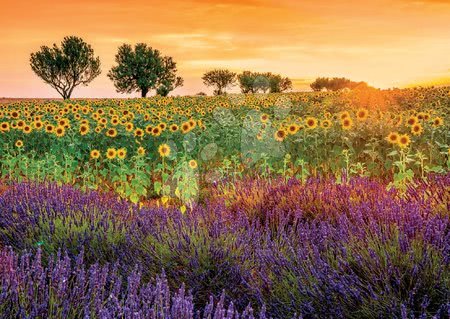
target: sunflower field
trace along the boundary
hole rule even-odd
[[[0,318],[248,318],[449,318],[450,309],[450,87],[382,90],[359,90],[338,92],[245,94],[219,96],[155,97],[140,99],[105,99],[61,101],[39,100],[13,101],[0,105]]]
[[[78,188],[111,191],[136,203],[155,198],[172,199],[190,203],[208,183],[228,178],[259,177],[270,179],[279,176],[285,178],[332,177],[339,181],[344,177],[359,176],[377,177],[393,181],[392,186],[403,189],[415,176],[424,179],[429,172],[444,173],[449,169],[449,127],[448,110],[450,99],[448,89],[418,89],[365,93],[301,93],[258,95],[232,95],[224,97],[156,97],[143,100],[105,100],[66,102],[25,102],[0,105],[1,177],[8,181],[49,181],[72,185]]]

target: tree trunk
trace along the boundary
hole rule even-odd
[[[142,88],[141,91],[141,97],[144,98],[145,98],[149,90],[147,89],[149,88]]]

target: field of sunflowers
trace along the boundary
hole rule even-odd
[[[359,91],[237,95],[58,101],[10,101],[0,106],[0,318],[202,318],[206,319],[261,318],[449,318],[450,311],[450,87]]]

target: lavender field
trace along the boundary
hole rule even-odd
[[[304,184],[295,179],[274,181],[256,180],[241,181],[233,187],[225,184],[215,186],[208,200],[185,214],[174,208],[140,208],[110,195],[91,192],[83,193],[71,187],[62,187],[51,184],[19,183],[3,191],[0,197],[0,312],[2,318],[307,318],[444,318],[449,315],[450,279],[450,240],[449,199],[450,175],[429,176],[428,182],[419,181],[401,197],[396,190],[387,191],[384,183],[366,178],[354,178],[341,184],[329,180],[311,179]]]

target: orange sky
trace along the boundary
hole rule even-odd
[[[162,1],[141,0],[129,1],[84,0],[72,1],[10,1],[0,0],[0,97],[57,97],[57,93],[35,76],[29,65],[29,55],[43,45],[58,44],[65,35],[78,35],[91,44],[102,63],[102,74],[87,87],[76,88],[73,97],[93,97],[134,96],[118,94],[106,75],[113,63],[117,47],[123,43],[145,42],[171,56],[178,62],[180,75],[185,79],[185,86],[176,90],[172,94],[194,94],[200,91],[212,92],[204,87],[200,78],[204,71],[218,67],[241,71],[245,69],[280,73],[293,79],[295,89],[306,89],[311,80],[318,76],[343,76],[356,80],[363,80],[374,86],[384,88],[395,86],[401,87],[419,83],[450,84],[450,0],[314,0],[310,1],[278,0],[188,0]]]

